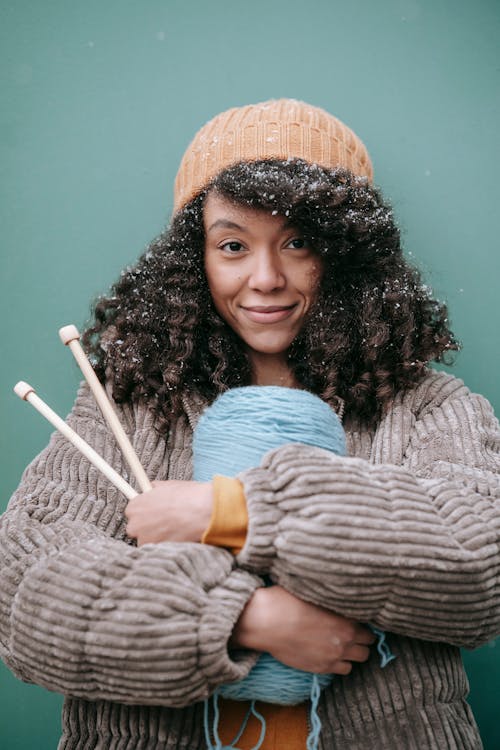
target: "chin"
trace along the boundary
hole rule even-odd
[[[294,339],[293,338],[280,342],[268,342],[270,343],[251,341],[249,340],[245,341],[248,348],[256,353],[264,355],[271,355],[276,356],[285,355],[289,349]]]

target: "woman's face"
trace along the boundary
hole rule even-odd
[[[218,313],[247,345],[250,355],[278,355],[285,359],[285,353],[301,329],[315,296],[321,274],[321,261],[296,229],[288,223],[286,217],[236,205],[215,193],[209,193],[204,206],[205,252],[205,267],[209,288]]]

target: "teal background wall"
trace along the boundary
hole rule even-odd
[[[172,203],[172,185],[178,162],[193,133],[211,116],[231,106],[282,96],[299,98],[328,109],[353,127],[363,138],[374,160],[377,182],[395,206],[407,251],[423,269],[436,294],[449,302],[453,325],[464,346],[453,370],[474,389],[488,396],[500,414],[500,354],[496,300],[500,265],[497,239],[499,153],[500,4],[496,1],[436,0],[244,0],[88,0],[78,3],[61,0],[0,0],[0,52],[1,274],[0,307],[1,511],[5,507],[25,465],[46,443],[51,427],[11,393],[18,379],[28,380],[61,415],[69,412],[79,377],[70,355],[59,342],[57,328],[71,322],[82,328],[89,313],[89,301],[106,288],[168,221]],[[0,745],[3,750],[49,750],[58,744],[60,697],[16,681],[2,665],[0,672]],[[486,750],[500,748],[500,646],[494,642],[465,657],[471,684],[470,700],[480,724]]]

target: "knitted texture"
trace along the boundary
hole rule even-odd
[[[268,159],[299,159],[331,169],[341,167],[373,181],[373,169],[367,149],[357,135],[341,121],[323,109],[292,99],[278,99],[231,109],[216,116],[203,126],[197,133],[184,154],[176,177],[174,189],[174,213],[204,189],[219,172],[236,163]]]
[[[400,394],[373,431],[353,419],[345,424],[349,458],[339,457],[313,447],[290,446],[273,450],[259,470],[248,469],[243,476],[250,520],[247,542],[236,561],[228,552],[205,545],[165,544],[136,548],[125,542],[124,498],[58,434],[28,468],[0,524],[0,655],[17,676],[66,695],[60,750],[160,750],[204,750],[203,701],[221,684],[244,678],[255,662],[255,655],[227,652],[228,635],[260,580],[236,566],[240,564],[262,575],[272,570],[273,578],[301,597],[326,602],[335,612],[391,630],[391,644],[398,658],[384,671],[376,652],[345,679],[336,679],[320,694],[321,750],[418,748],[428,750],[480,750],[481,740],[466,700],[468,686],[458,646],[473,648],[494,639],[500,631],[500,430],[488,402],[445,373],[431,372],[418,386]],[[167,440],[158,430],[152,412],[143,404],[117,406],[119,416],[150,479],[190,479],[193,430],[202,408],[199,399],[184,398],[186,414],[172,425]],[[87,387],[81,388],[69,424],[126,478],[128,469]]]
[[[346,449],[345,436],[340,420],[332,409],[318,397],[304,390],[275,386],[249,386],[229,390],[217,398],[201,417],[193,434],[193,475],[197,481],[210,481],[215,474],[234,476],[244,470],[258,465],[266,452],[288,443],[301,443],[318,447],[343,455]]]

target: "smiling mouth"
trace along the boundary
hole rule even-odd
[[[251,321],[259,323],[274,323],[288,318],[293,312],[298,304],[295,303],[288,306],[263,306],[241,307],[244,313]]]

